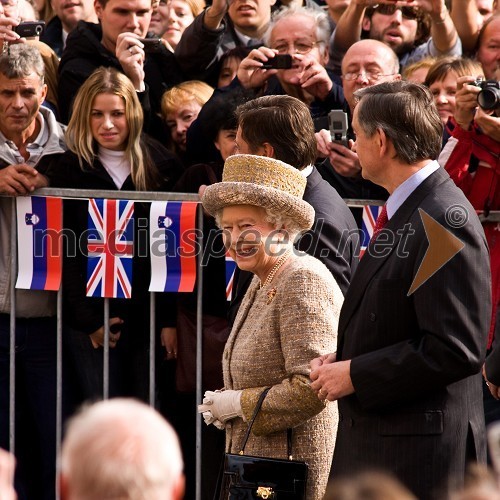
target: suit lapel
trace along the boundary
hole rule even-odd
[[[376,256],[376,252],[373,251],[373,241],[370,241],[369,247],[360,261],[349,286],[341,312],[339,322],[339,344],[346,328],[351,318],[356,311],[361,300],[370,282],[378,271],[394,252],[402,238],[409,228],[402,230],[413,214],[421,204],[422,200],[438,185],[450,178],[447,174],[441,167],[422,182],[411,194],[399,208],[387,224],[384,229],[391,231],[395,237],[390,244],[385,242],[383,256]]]

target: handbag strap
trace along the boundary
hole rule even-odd
[[[244,451],[252,429],[253,425],[258,414],[260,410],[264,400],[271,388],[272,387],[268,387],[261,393],[258,400],[252,416],[247,428],[243,441],[241,449],[239,453],[240,455],[244,455]],[[289,460],[293,460],[292,449],[292,429],[288,427],[287,432],[287,456]]]

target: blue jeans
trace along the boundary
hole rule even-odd
[[[15,453],[17,459],[16,486],[20,500],[25,498],[51,500],[55,498],[56,421],[56,318],[17,318],[16,323],[16,413]],[[9,341],[10,317],[6,314],[0,314],[0,446],[9,449]]]

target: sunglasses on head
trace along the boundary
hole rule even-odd
[[[415,20],[418,16],[418,11],[413,7],[405,6],[401,7],[391,4],[378,4],[373,7],[374,11],[380,14],[387,15],[393,15],[397,10],[401,10],[403,18],[410,20]]]

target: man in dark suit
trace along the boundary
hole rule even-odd
[[[295,247],[318,258],[328,267],[345,295],[352,275],[357,265],[359,253],[359,232],[351,212],[336,190],[325,181],[313,165],[317,154],[314,126],[309,109],[302,101],[288,95],[270,95],[258,98],[239,106],[237,110],[239,127],[237,132],[236,141],[239,153],[247,153],[275,158],[294,166],[303,172],[308,180],[303,198],[315,208],[315,226],[298,240]],[[253,274],[240,272],[238,278],[231,307],[230,318],[234,317]]]
[[[433,498],[437,489],[450,477],[461,482],[468,461],[485,460],[484,421],[480,370],[484,360],[491,307],[490,276],[488,252],[483,230],[473,208],[445,171],[435,161],[440,151],[442,126],[430,92],[420,85],[398,81],[384,83],[357,91],[353,123],[356,135],[355,147],[360,159],[363,177],[387,189],[390,195],[385,207],[387,215],[385,228],[374,236],[357,270],[346,295],[339,322],[338,352],[311,361],[311,385],[321,399],[338,400],[340,419],[331,475],[335,477],[368,468],[383,468],[393,473],[422,500]]]

